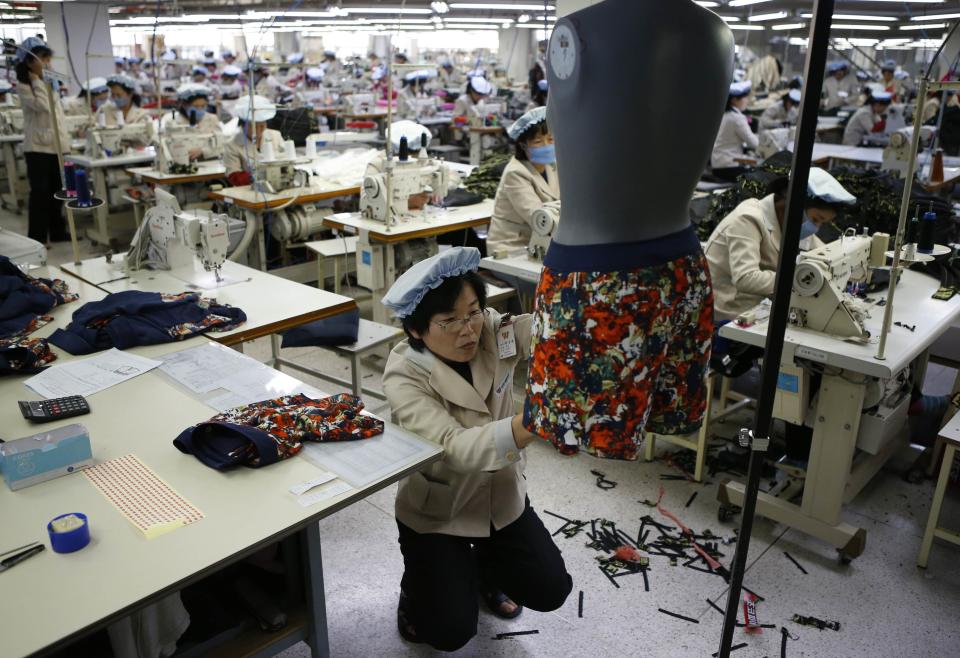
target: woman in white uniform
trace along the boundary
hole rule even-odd
[[[404,566],[398,611],[398,631],[409,642],[426,643],[441,651],[454,651],[464,646],[477,632],[478,594],[493,614],[506,619],[517,617],[525,607],[542,612],[557,610],[573,589],[562,556],[528,499],[525,475],[526,449],[536,438],[524,428],[513,404],[513,374],[523,358],[529,358],[531,315],[509,318],[487,308],[485,283],[476,273],[481,256],[475,248],[454,247],[419,263],[401,275],[382,301],[400,319],[408,338],[392,350],[384,371],[383,386],[394,421],[404,429],[444,447],[442,460],[400,482],[395,509]]]
[[[141,101],[136,82],[127,75],[115,75],[108,78],[107,83],[110,90],[110,100],[99,107],[96,118],[97,125],[103,127],[114,127],[134,123],[151,121],[151,116],[140,107]]]
[[[210,91],[206,86],[189,83],[178,88],[178,109],[173,118],[173,124],[177,126],[193,126],[197,132],[209,134],[222,133],[222,125],[214,112],[208,111]],[[190,149],[189,155],[191,160],[206,159],[212,159],[220,157],[221,153],[211,147]]]
[[[59,191],[61,178],[54,129],[54,111],[58,119],[60,144],[64,151],[69,150],[69,137],[64,128],[63,112],[58,95],[54,94],[52,108],[47,86],[43,78],[44,70],[50,68],[53,52],[44,41],[37,37],[28,37],[18,48],[14,58],[18,92],[23,113],[24,140],[22,146],[30,189],[28,205],[28,236],[44,244],[68,240],[68,236],[61,210],[61,203],[54,198],[54,194]]]
[[[827,70],[830,75],[825,79],[823,87],[824,91],[823,110],[833,114],[843,106],[857,103],[859,83],[856,76],[849,74],[849,64],[844,61],[837,61],[829,64]]]
[[[850,146],[859,146],[867,135],[885,131],[885,115],[892,101],[892,95],[888,92],[873,92],[863,106],[851,117],[844,130],[842,144]]]
[[[759,120],[760,131],[778,128],[790,127],[796,124],[801,97],[801,92],[796,89],[792,89],[782,97],[781,101],[767,108],[762,114]]]
[[[753,132],[749,119],[742,112],[748,106],[751,87],[749,82],[731,83],[726,109],[722,119],[711,157],[711,164],[713,175],[722,180],[733,181],[748,169],[736,160],[744,156],[744,147],[750,150],[756,149],[759,144],[758,136]]]
[[[255,157],[261,159],[271,151],[276,156],[283,153],[284,144],[280,132],[266,127],[266,123],[276,115],[276,106],[266,98],[255,94],[252,107],[250,96],[243,96],[237,101],[234,111],[239,120],[240,131],[225,145],[224,163],[227,179],[233,187],[252,183],[252,163]]]
[[[453,114],[454,117],[465,117],[468,123],[482,118],[477,105],[490,95],[492,91],[492,85],[483,77],[476,76],[470,78],[466,86],[465,92],[456,99]]]
[[[84,82],[80,91],[76,97],[64,101],[63,105],[65,113],[69,115],[80,116],[95,113],[105,103],[109,100],[110,93],[106,78],[98,77]]]
[[[515,144],[515,153],[504,169],[495,199],[495,204],[487,239],[488,253],[492,254],[497,248],[505,248],[511,251],[524,248],[528,245],[532,232],[531,215],[545,203],[560,200],[559,180],[556,167],[556,158],[552,135],[547,124],[545,107],[539,107],[526,113],[509,128],[508,135]]]
[[[783,177],[772,182],[767,189],[768,193],[763,199],[747,199],[737,206],[713,231],[704,250],[708,263],[715,296],[715,308],[714,315],[716,320],[731,320],[760,303],[765,298],[773,298],[785,219],[787,178]],[[821,225],[834,221],[840,208],[854,204],[857,200],[828,173],[821,168],[811,168],[808,180],[808,193],[804,210],[804,221],[801,230],[801,249],[809,250],[822,245],[816,234]]]

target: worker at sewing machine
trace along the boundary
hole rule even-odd
[[[64,110],[66,114],[78,116],[86,115],[90,113],[96,113],[99,108],[109,100],[110,92],[106,78],[96,77],[85,81],[76,97],[64,101]]]
[[[325,76],[329,76],[333,80],[335,80],[343,75],[343,68],[337,58],[336,52],[332,50],[325,50],[323,54],[324,59],[321,64],[321,68],[323,69]]]
[[[865,103],[850,119],[844,131],[842,144],[852,146],[859,146],[867,135],[883,133],[886,127],[885,118],[893,99],[891,92],[872,91]]]
[[[279,131],[267,128],[266,123],[276,115],[276,107],[270,100],[259,95],[254,95],[252,101],[249,96],[243,96],[237,101],[234,111],[239,121],[239,131],[226,145],[224,155],[224,163],[227,179],[233,187],[252,183],[252,163],[272,154],[282,154],[284,149],[283,139]]]
[[[444,59],[441,63],[441,68],[439,72],[439,78],[441,86],[446,89],[451,89],[460,87],[463,83],[463,77],[461,73],[456,70],[452,62]]]
[[[456,99],[453,114],[454,118],[459,117],[465,117],[468,123],[483,122],[478,105],[492,93],[493,88],[489,81],[480,76],[470,77],[467,83],[465,92]]]
[[[270,71],[268,67],[262,63],[257,62],[253,66],[253,82],[255,93],[267,99],[272,103],[279,103],[291,90],[283,85]]]
[[[432,136],[428,128],[410,120],[402,120],[391,124],[389,132],[394,158],[399,156],[402,141],[406,143],[410,161],[415,161],[421,157],[424,144],[429,145]],[[407,200],[407,209],[411,211],[421,210],[432,201],[436,204],[440,204],[446,191],[435,191],[427,190],[416,194],[411,194]],[[386,172],[386,158],[382,154],[368,163],[365,174],[367,176]]]
[[[19,99],[13,91],[12,85],[6,80],[0,80],[0,108],[6,108],[19,107]]]
[[[824,89],[823,110],[834,113],[841,107],[855,103],[859,93],[859,83],[856,76],[849,74],[849,64],[843,60],[830,63],[827,68],[828,76],[824,82]]]
[[[545,107],[539,107],[528,112],[510,126],[508,136],[514,143],[514,155],[505,167],[496,193],[495,204],[487,239],[487,249],[490,254],[500,248],[515,250],[527,247],[532,234],[532,214],[545,203],[560,200],[560,192],[553,138],[547,123]]]
[[[206,76],[208,80],[215,82],[219,76],[217,69],[217,60],[211,55],[206,57],[202,60],[202,64],[206,70]]]
[[[708,241],[705,250],[715,296],[714,316],[716,320],[732,320],[773,295],[785,220],[787,176],[771,181],[767,188],[767,194],[761,199],[747,199],[740,204],[717,225]],[[804,219],[801,231],[801,248],[806,251],[823,245],[816,234],[820,226],[833,222],[839,210],[856,202],[856,198],[843,188],[837,180],[823,169],[811,167],[804,207]]]
[[[382,301],[401,321],[408,338],[392,350],[384,372],[383,388],[391,408],[394,423],[445,448],[441,460],[401,481],[394,506],[405,570],[401,580],[397,620],[399,634],[410,643],[425,643],[440,651],[456,651],[477,634],[478,596],[495,616],[508,619],[518,617],[525,607],[542,612],[559,609],[573,588],[561,554],[527,497],[525,448],[536,438],[524,428],[513,402],[513,375],[522,359],[529,358],[531,315],[510,318],[487,308],[485,284],[476,272],[481,254],[474,248],[455,247],[420,262],[399,277]]]
[[[192,66],[190,83],[211,87],[211,83],[208,77],[208,71],[203,65],[199,65]]]
[[[540,107],[545,107],[547,104],[549,85],[549,81],[545,78],[538,81],[535,86],[531,91],[531,99],[526,108],[527,111]]]
[[[239,80],[242,71],[239,67],[232,65],[228,65],[223,68],[218,84],[220,98],[224,100],[237,100],[243,92],[244,86]]]
[[[222,125],[214,112],[209,112],[209,100],[211,92],[208,87],[192,83],[188,83],[178,88],[178,108],[172,119],[172,125],[177,126],[192,127],[200,134],[222,133]],[[202,148],[194,148],[189,151],[190,160],[219,158],[220,152],[206,151]]]
[[[436,112],[435,97],[427,96],[424,91],[425,86],[436,74],[435,70],[424,69],[407,73],[404,77],[402,86],[397,95],[397,112],[403,118],[412,119],[431,114]]]
[[[735,82],[730,85],[726,109],[723,115],[711,156],[712,173],[719,179],[732,182],[741,174],[748,168],[736,160],[744,157],[744,146],[749,150],[755,150],[759,144],[759,139],[751,127],[749,119],[743,113],[749,103],[751,88],[750,81]]]
[[[151,122],[151,116],[141,108],[141,99],[136,82],[127,75],[113,75],[106,81],[110,91],[110,100],[99,107],[96,116],[96,124],[100,127],[115,127],[138,122]]]
[[[881,82],[885,91],[892,95],[892,102],[906,102],[909,98],[909,88],[906,83],[903,75],[897,76],[898,64],[893,60],[886,60],[881,65]]]
[[[784,94],[780,101],[769,107],[763,112],[759,120],[760,131],[776,128],[789,127],[796,125],[801,98],[801,92],[797,89],[792,89],[786,94]]]

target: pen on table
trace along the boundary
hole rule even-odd
[[[0,562],[0,572],[7,570],[41,552],[45,549],[45,545],[39,544],[38,545],[5,559]]]

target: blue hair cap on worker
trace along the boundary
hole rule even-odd
[[[34,49],[44,47],[50,48],[43,40],[36,36],[32,36],[25,39],[20,45],[14,58],[15,62],[21,62],[25,60]]]
[[[223,58],[227,58],[229,57],[234,58],[235,56],[233,52],[229,50],[224,50],[221,54],[222,59]]]
[[[286,58],[287,63],[294,64],[298,64],[302,63],[304,59],[304,55],[301,53],[291,53]]]
[[[471,78],[468,85],[468,89],[471,89],[479,95],[486,96],[492,93],[493,89],[492,84],[483,77],[476,76]]]
[[[205,75],[208,73],[207,69],[203,66],[202,66],[197,65],[192,67],[192,74],[196,75],[197,74],[201,74]]]
[[[841,70],[846,70],[850,67],[846,61],[841,60],[832,62],[828,65],[827,69],[829,73],[834,73]]]
[[[136,81],[127,75],[119,74],[110,76],[107,80],[108,86],[112,86],[117,85],[131,92],[136,92],[138,87]]]
[[[870,74],[865,71],[859,70],[856,73],[856,75],[857,79],[861,81],[866,81],[870,79]]]
[[[856,203],[856,197],[851,194],[830,174],[821,168],[813,167],[810,171],[808,179],[808,194],[810,198],[837,204],[852,205]]]
[[[382,299],[383,305],[393,312],[396,317],[401,319],[411,315],[428,292],[439,287],[446,279],[477,270],[481,259],[479,250],[472,247],[454,247],[424,260],[420,261],[400,276]]]
[[[228,65],[223,68],[222,72],[222,76],[232,77],[236,77],[241,75],[242,71],[240,68],[234,65]]]
[[[871,102],[875,102],[888,103],[892,102],[893,94],[889,92],[883,91],[875,91],[871,93]]]
[[[537,85],[539,90],[544,92],[548,92],[549,84],[547,79],[542,79],[538,81]]]
[[[96,95],[109,91],[107,78],[100,77],[96,77],[84,82],[81,88],[91,94]]]
[[[546,120],[546,107],[541,106],[533,109],[527,112],[523,115],[508,128],[507,132],[510,139],[515,141],[531,127],[540,124]]]
[[[881,71],[895,71],[897,68],[897,63],[893,60],[887,60],[882,63],[880,67]]]
[[[745,81],[741,82],[734,82],[730,84],[729,91],[729,96],[737,98],[743,97],[749,95],[752,85],[750,81]]]
[[[789,91],[787,95],[791,101],[798,104],[801,102],[802,96],[800,90],[794,89]]]
[[[315,81],[321,81],[324,77],[324,72],[322,68],[316,67],[311,67],[305,70],[305,74],[308,79]]]
[[[209,98],[211,92],[209,88],[203,85],[195,83],[189,83],[183,85],[177,89],[178,100],[182,102],[189,102],[198,97]]]

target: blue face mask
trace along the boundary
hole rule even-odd
[[[199,124],[206,114],[206,110],[192,107],[188,111],[188,118],[192,118],[192,121]]]
[[[94,107],[96,108],[100,108],[106,101],[105,99],[95,99],[94,102]]]
[[[817,233],[820,227],[815,223],[804,212],[804,220],[801,227],[800,240],[804,240]]]
[[[129,99],[122,97],[116,97],[112,98],[113,104],[118,108],[123,108],[127,106],[129,102]]]
[[[535,164],[546,165],[554,164],[556,160],[555,146],[551,144],[551,145],[536,147],[528,147],[528,156],[530,161]]]

